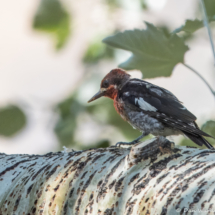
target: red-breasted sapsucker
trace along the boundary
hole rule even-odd
[[[88,102],[91,102],[103,96],[111,98],[114,102],[114,106],[116,110],[124,120],[130,123],[135,128],[142,132],[142,135],[133,141],[128,143],[122,142],[117,143],[117,145],[129,145],[137,143],[141,139],[148,134],[152,134],[156,136],[166,136],[183,134],[200,146],[204,145],[210,149],[214,147],[202,136],[212,137],[199,129],[195,121],[196,117],[181,104],[181,103],[172,93],[165,89],[140,79],[132,79],[128,73],[121,69],[113,69],[102,80],[99,92],[92,97]]]

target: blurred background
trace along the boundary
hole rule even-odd
[[[36,154],[62,150],[63,146],[76,149],[85,149],[95,147],[105,147],[120,141],[129,141],[141,135],[115,113],[111,100],[104,98],[90,104],[86,102],[98,91],[101,79],[112,69],[116,67],[130,56],[129,52],[111,48],[103,43],[102,39],[117,32],[136,28],[145,29],[144,21],[150,22],[166,31],[170,32],[184,24],[187,19],[203,18],[199,6],[199,1],[193,0],[108,0],[44,0],[36,1],[22,0],[16,1],[9,0],[0,2],[0,135],[0,153],[21,153]],[[169,90],[175,94],[184,105],[198,117],[197,123],[201,126],[206,126],[211,134],[215,134],[215,128],[213,120],[215,120],[215,98],[199,77],[182,65],[178,63],[170,77],[160,77],[146,80]],[[190,49],[185,55],[185,62],[197,70],[215,90],[215,72],[212,52],[206,28],[201,28],[185,40]],[[182,137],[169,138],[179,144],[186,145],[193,144]],[[129,71],[133,77],[145,78],[140,71]],[[215,31],[212,24],[211,28],[213,37],[215,36]],[[209,128],[205,123],[209,121]]]

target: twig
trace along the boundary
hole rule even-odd
[[[213,54],[214,60],[214,67],[215,65],[215,50],[214,46],[213,39],[210,27],[208,23],[207,11],[206,10],[205,5],[203,0],[199,0],[202,7],[203,12],[203,16],[204,24],[207,29],[210,41]]]
[[[184,63],[182,63],[183,65],[192,71],[202,79],[202,80],[207,86],[210,90],[214,97],[215,99],[215,92],[211,87],[207,81],[202,77],[204,76],[202,76],[194,69],[188,65]]]

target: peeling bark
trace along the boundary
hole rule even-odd
[[[214,214],[215,210],[215,150],[202,150],[195,148],[177,146],[165,139],[159,138],[155,138],[150,140],[136,145],[131,148],[125,148],[111,147],[103,149],[94,149],[83,151],[49,153],[45,155],[12,155],[0,154],[0,215],[87,215],[122,215],[145,214],[195,214],[196,210],[200,214]]]

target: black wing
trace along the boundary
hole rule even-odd
[[[139,79],[132,79],[124,85],[120,92],[120,96],[126,104],[132,106],[140,111],[142,111],[170,126],[186,132],[193,134],[206,136],[211,137],[211,136],[202,131],[196,127],[195,121],[196,117],[184,107],[178,99],[172,93],[165,89]]]

